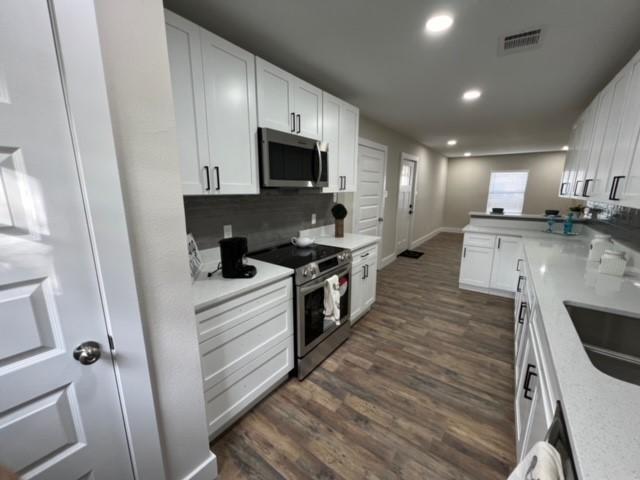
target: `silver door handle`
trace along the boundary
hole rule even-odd
[[[83,365],[89,365],[94,363],[100,358],[101,354],[101,347],[99,343],[94,341],[88,341],[79,345],[74,349],[73,353],[73,357]]]
[[[316,145],[318,160],[318,167],[319,165],[318,171],[318,175],[316,183],[319,183],[322,175],[322,158],[320,148],[321,148],[320,144],[317,140]]]

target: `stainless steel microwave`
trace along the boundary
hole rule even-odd
[[[328,155],[327,148],[323,148],[321,142],[308,138],[267,128],[259,128],[258,133],[261,180],[261,186],[266,187],[314,188],[328,187]]]

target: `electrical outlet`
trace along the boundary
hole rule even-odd
[[[314,212],[311,216],[311,224],[314,225],[316,224],[317,220],[316,214]]]
[[[224,238],[228,238],[233,236],[232,231],[232,225],[224,225],[223,229],[224,231]]]

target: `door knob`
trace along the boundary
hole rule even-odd
[[[94,341],[88,341],[81,344],[74,349],[73,354],[74,359],[75,359],[84,365],[89,365],[94,363],[100,358],[101,354],[101,348],[100,344]]]
[[[383,218],[381,217],[379,217],[378,220],[378,222],[383,222]]]

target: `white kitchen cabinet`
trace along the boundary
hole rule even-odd
[[[516,450],[518,459],[521,458],[522,452],[532,406],[533,399],[537,389],[538,381],[538,375],[534,351],[530,334],[525,339],[522,353],[524,356],[515,395],[516,442]]]
[[[618,191],[621,203],[636,208],[640,208],[640,117],[638,113],[640,109],[640,55],[637,55],[629,65],[630,84],[618,140],[611,170],[607,184],[609,189],[615,180],[619,182]]]
[[[250,53],[176,15],[165,10],[168,49],[174,101],[183,190],[183,194],[255,194],[259,192],[257,150],[257,113],[255,87],[255,57]]]
[[[209,168],[204,86],[202,72],[202,60],[200,42],[200,27],[165,9],[166,30],[169,62],[176,122],[178,148],[183,194],[188,195],[205,193],[207,182],[205,167]]]
[[[259,194],[259,178],[257,154],[257,117],[255,83],[255,64],[254,55],[201,28],[201,38],[207,121],[207,135],[209,146],[210,180],[210,192],[217,194]]]
[[[522,241],[520,237],[504,236],[498,236],[492,265],[490,287],[496,289],[512,292],[516,291],[516,284],[518,279],[517,264],[521,255]]]
[[[316,87],[300,79],[280,68],[256,56],[256,72],[258,115],[258,126],[296,134],[318,140],[322,139],[322,91]]]
[[[594,177],[597,166],[598,155],[594,154],[593,143],[593,135],[601,104],[601,96],[597,96],[592,102],[585,112],[580,131],[580,136],[578,140],[576,160],[576,175],[570,192],[573,197],[582,197],[588,185],[592,182],[585,179]]]
[[[491,273],[494,254],[494,248],[479,247],[468,245],[463,245],[462,259],[461,261],[459,282],[462,284],[475,287],[486,288],[490,287]]]
[[[630,78],[630,71],[625,69],[614,79],[604,92],[611,97],[609,110],[606,125],[601,139],[598,135],[594,136],[594,145],[599,145],[600,151],[594,176],[592,186],[589,190],[588,195],[592,200],[607,200],[609,193],[609,177],[619,135],[621,122]],[[603,103],[605,99],[603,96]]]
[[[352,324],[361,318],[371,307],[375,301],[376,295],[377,267],[377,244],[357,250],[352,253],[351,296],[351,301],[350,318]]]
[[[351,192],[355,191],[357,183],[356,175],[357,171],[357,154],[359,127],[359,109],[323,91],[323,129],[322,142],[328,146],[329,186],[325,188],[323,192]]]
[[[215,437],[265,393],[278,384],[293,368],[293,334],[293,284],[291,278],[287,278],[217,304],[196,313],[203,380],[203,388],[209,433],[211,437]]]

